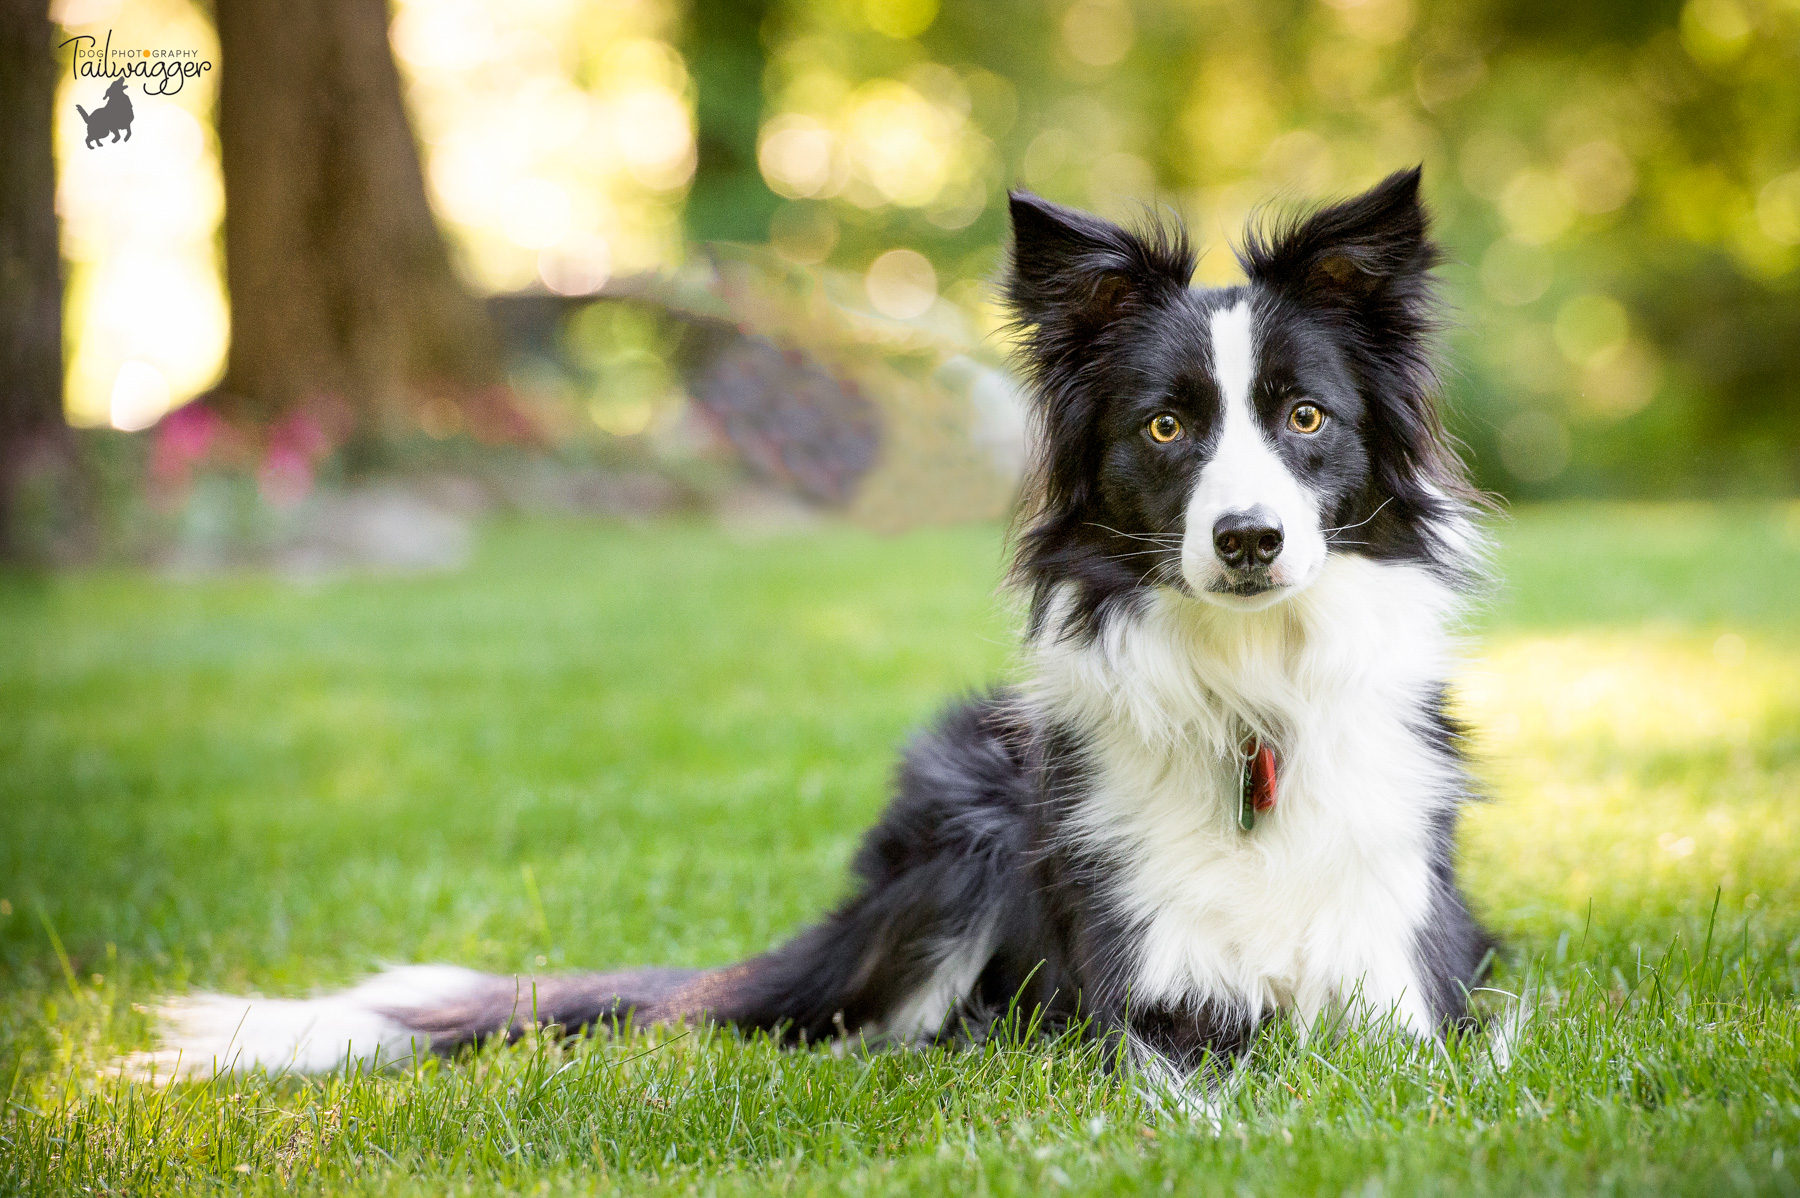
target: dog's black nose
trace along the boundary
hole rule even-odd
[[[1279,520],[1265,507],[1257,506],[1248,509],[1224,513],[1214,524],[1213,539],[1217,557],[1229,568],[1266,567],[1278,557],[1283,545],[1283,534]]]

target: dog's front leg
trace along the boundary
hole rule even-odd
[[[1239,1084],[1257,1024],[1247,1010],[1222,1009],[1219,1004],[1205,1004],[1197,1008],[1156,1007],[1134,1012],[1120,1021],[1107,1020],[1122,1038],[1125,1065],[1131,1069],[1143,1094],[1154,1104],[1177,1112],[1217,1132],[1225,1126],[1226,1113]]]

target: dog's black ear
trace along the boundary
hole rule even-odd
[[[1181,231],[1156,226],[1141,236],[1099,218],[1054,204],[1023,190],[1009,193],[1013,237],[1006,280],[1006,298],[1019,325],[1037,327],[1039,338],[1095,332],[1134,306],[1151,304],[1171,291],[1185,288],[1194,272],[1194,257]]]
[[[1416,167],[1392,174],[1365,193],[1276,227],[1270,233],[1249,232],[1239,259],[1250,279],[1310,306],[1341,309],[1377,320],[1428,300],[1427,273],[1439,258],[1428,236],[1429,221],[1419,197],[1421,170]]]
[[[1018,364],[1031,385],[1034,419],[1033,460],[1019,510],[1023,530],[1014,575],[1032,589],[1032,627],[1041,627],[1056,580],[1069,578],[1073,547],[1093,531],[1090,509],[1098,483],[1099,458],[1106,441],[1094,433],[1098,420],[1119,394],[1120,344],[1137,323],[1130,318],[1168,305],[1187,288],[1195,267],[1194,257],[1180,228],[1148,219],[1138,234],[1096,217],[1056,205],[1024,191],[1014,191],[1009,198],[1013,235],[1005,279],[1005,293],[1019,338]]]
[[[1441,324],[1430,271],[1440,257],[1429,236],[1429,219],[1420,199],[1419,168],[1394,173],[1365,193],[1298,218],[1265,235],[1251,234],[1239,259],[1253,282],[1332,319],[1366,404],[1365,435],[1374,452],[1371,506],[1385,519],[1433,529],[1460,527],[1463,504],[1479,501],[1446,434],[1436,404],[1435,340]],[[1446,540],[1434,540],[1442,560],[1453,570],[1467,567],[1465,550]]]

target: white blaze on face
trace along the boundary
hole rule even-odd
[[[1289,470],[1258,422],[1251,396],[1258,366],[1251,310],[1247,301],[1213,313],[1210,322],[1214,379],[1223,405],[1217,437],[1187,506],[1181,565],[1183,576],[1195,593],[1220,605],[1240,609],[1262,608],[1310,583],[1323,565],[1326,549],[1315,501]],[[1257,507],[1275,514],[1285,542],[1269,573],[1276,588],[1256,596],[1231,595],[1213,589],[1225,576],[1213,545],[1213,525],[1225,514]]]

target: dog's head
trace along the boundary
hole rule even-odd
[[[105,97],[108,101],[125,96],[127,89],[127,85],[124,77],[119,77],[109,86],[105,93]]]
[[[1073,583],[1077,615],[1089,625],[1109,606],[1163,585],[1220,607],[1251,610],[1277,603],[1308,586],[1337,551],[1413,561],[1455,577],[1465,570],[1466,503],[1472,496],[1437,416],[1431,342],[1437,322],[1429,271],[1436,260],[1414,170],[1396,173],[1363,195],[1250,236],[1240,256],[1249,282],[1220,290],[1189,287],[1196,260],[1182,233],[1157,222],[1141,234],[1020,192],[1012,196],[1013,245],[1007,287],[1035,397],[1035,464],[1016,569],[1033,593],[1035,626],[1053,590]]]

